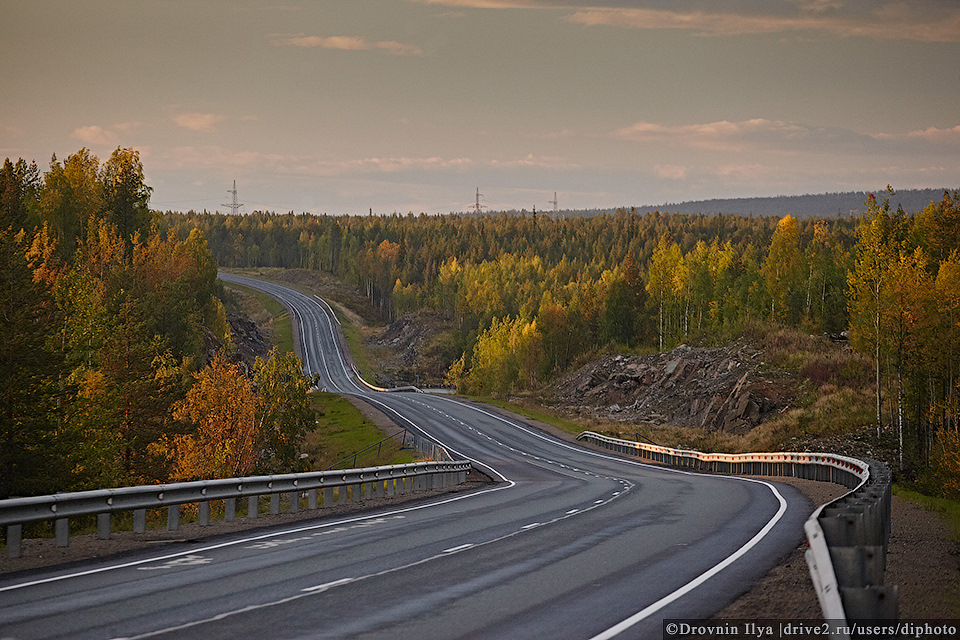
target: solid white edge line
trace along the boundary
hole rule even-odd
[[[616,636],[699,586],[741,557],[762,540],[782,517],[786,510],[787,505],[786,501],[773,485],[764,481],[733,476],[718,476],[731,479],[759,483],[768,487],[779,501],[780,507],[777,512],[757,534],[735,552],[716,565],[682,587],[600,634],[589,640],[603,640]],[[600,458],[658,470],[688,475],[706,475],[662,467],[598,453],[582,447],[574,447],[560,440],[537,433],[513,421],[470,404],[447,398],[439,399],[467,407],[521,430],[533,436],[563,447]],[[419,430],[423,430],[391,408],[377,402],[382,406],[389,409]],[[488,468],[492,468],[477,461],[467,458]],[[343,362],[345,373],[347,368]]]
[[[302,592],[318,593],[329,589],[338,586],[352,582],[355,578],[345,578],[302,589]]]
[[[416,505],[387,512],[366,515],[274,532],[230,541],[167,555],[108,566],[0,587],[0,593],[75,578],[172,559],[188,555],[201,553],[261,540],[373,519],[388,517],[442,505],[472,497],[511,488],[516,485],[511,481],[507,484],[461,495],[439,501]]]
[[[603,640],[614,637],[646,618],[658,610],[685,595],[708,580],[745,554],[764,538],[782,517],[786,511],[787,505],[786,501],[773,485],[766,481],[736,476],[710,476],[735,481],[755,482],[768,487],[780,503],[777,513],[749,541],[728,557],[693,580],[630,617],[589,640]],[[688,475],[707,475],[667,468],[618,457],[605,455],[582,447],[575,447],[555,438],[540,434],[505,417],[490,412],[470,404],[448,398],[440,398],[446,401],[455,403],[470,408],[529,434],[560,446],[604,459],[652,469]]]
[[[786,501],[773,485],[767,482],[750,478],[741,478],[742,480],[759,483],[768,487],[780,503],[778,511],[761,530],[735,552],[719,563],[673,592],[599,634],[594,636],[589,640],[607,640],[616,636],[693,590],[730,565],[745,554],[763,539],[782,517],[786,511],[787,505]]]

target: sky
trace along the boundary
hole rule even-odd
[[[953,0],[213,0],[0,0],[0,157],[33,159],[46,171],[54,153],[61,161],[84,146],[104,161],[119,146],[139,150],[156,210],[227,210],[234,179],[242,212],[259,210],[346,214],[468,211],[480,189],[482,210],[552,210],[554,195],[560,209],[614,208],[712,198],[788,195],[855,190],[960,187],[960,2]]]

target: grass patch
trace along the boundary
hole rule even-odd
[[[311,404],[318,413],[317,427],[306,436],[303,452],[310,455],[314,470],[324,470],[343,459],[351,456],[387,437],[375,424],[364,416],[352,403],[335,394],[315,391],[311,396]],[[360,467],[407,463],[415,461],[419,456],[415,450],[401,447],[398,439],[392,439],[356,457],[356,466]],[[347,467],[355,466],[351,460]]]
[[[348,348],[359,371],[363,379],[370,384],[375,385],[376,383],[373,374],[375,369],[365,348],[362,334],[360,328],[351,322],[336,305],[331,305],[341,325]]]
[[[262,314],[258,313],[249,313],[251,317],[257,318],[265,316],[268,318],[265,323],[273,337],[281,353],[294,352],[292,319],[284,306],[272,297],[256,289],[237,284],[224,282],[224,287],[237,290],[252,300],[262,310]]]
[[[935,497],[920,493],[902,486],[894,484],[893,493],[902,498],[920,505],[929,510],[942,516],[952,530],[954,539],[960,542],[960,502],[944,498]]]
[[[504,401],[490,397],[475,397],[467,396],[477,401],[504,409],[525,417],[548,424],[563,431],[575,435],[579,434],[587,429],[582,425],[541,409]]]

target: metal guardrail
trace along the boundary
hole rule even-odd
[[[248,497],[248,517],[258,517],[260,496],[270,495],[270,513],[280,513],[280,494],[289,494],[289,512],[299,511],[304,496],[309,510],[337,504],[403,493],[441,488],[463,483],[472,465],[469,461],[434,461],[353,469],[136,486],[0,500],[0,526],[6,526],[7,555],[12,558],[21,556],[22,524],[54,520],[57,546],[67,546],[69,538],[69,517],[98,515],[98,538],[109,538],[111,531],[111,514],[124,511],[134,511],[134,531],[142,534],[146,529],[146,509],[167,508],[167,528],[175,531],[179,526],[181,504],[197,503],[201,527],[210,524],[210,501],[224,500],[224,519],[229,521],[235,518],[237,498]]]
[[[428,459],[439,461],[453,461],[454,459],[449,453],[446,448],[431,439],[404,428],[402,432],[395,433],[351,455],[344,458],[329,466],[326,470],[332,470],[349,461],[356,466],[356,459],[362,454],[377,448],[377,457],[381,454],[383,443],[399,440],[400,449],[411,448],[416,450]]]
[[[741,475],[787,476],[837,483],[851,489],[847,494],[818,508],[804,524],[809,547],[805,554],[824,619],[838,623],[830,628],[838,631],[830,636],[836,640],[850,640],[844,630],[848,622],[898,618],[898,587],[883,584],[887,544],[890,535],[891,473],[884,463],[825,453],[760,453],[738,454],[704,453],[618,439],[587,431],[580,434],[577,438],[620,453],[638,457],[673,467],[695,471]]]

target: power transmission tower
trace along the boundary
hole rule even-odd
[[[553,212],[556,213],[558,209],[558,207],[557,192],[554,192],[554,199],[550,201],[547,201],[548,203],[553,205]]]
[[[233,182],[233,190],[227,190],[228,194],[232,195],[232,202],[229,204],[224,204],[220,205],[231,209],[231,213],[235,215],[239,213],[239,209],[244,205],[242,203],[238,203],[236,184],[235,179]]]
[[[484,195],[479,193],[479,186],[476,191],[476,203],[467,207],[475,210],[477,214],[481,213],[482,208],[487,206],[480,203],[480,198]]]

